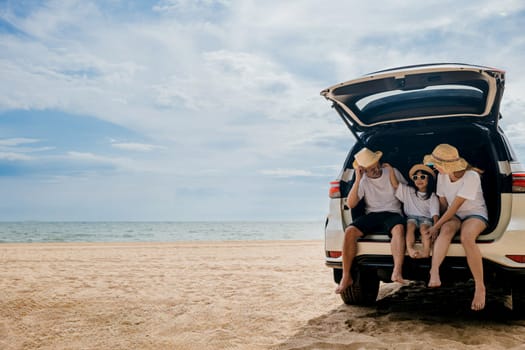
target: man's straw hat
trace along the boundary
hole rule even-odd
[[[353,166],[356,170],[359,166],[366,168],[378,162],[381,157],[382,157],[383,153],[379,151],[374,152],[365,147],[358,152],[354,155],[355,161],[353,162]]]
[[[464,159],[460,157],[458,151],[455,147],[448,144],[441,144],[436,146],[431,154],[424,157],[424,164],[438,166],[446,173],[450,173],[465,170],[468,166],[468,162]]]

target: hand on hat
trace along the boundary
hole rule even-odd
[[[355,172],[356,174],[356,182],[360,182],[359,181],[362,177],[365,172],[365,168],[361,166],[358,166]]]

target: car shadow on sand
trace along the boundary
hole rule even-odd
[[[380,290],[379,299],[374,306],[369,307],[342,305],[324,315],[310,320],[290,338],[280,344],[276,345],[274,349],[417,349],[462,349],[466,348],[493,349],[525,349],[525,321],[517,320],[508,306],[507,296],[500,291],[488,291],[485,310],[477,312],[471,311],[470,306],[474,286],[471,282],[430,289],[421,282],[411,282],[404,286],[397,284],[383,284]]]

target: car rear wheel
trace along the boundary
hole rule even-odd
[[[513,284],[511,292],[512,302],[512,306],[513,314],[519,319],[525,319],[525,279],[519,279]]]
[[[353,284],[340,294],[345,304],[352,305],[370,305],[376,302],[378,294],[380,282],[378,277],[376,271],[371,269],[356,268],[352,270]]]

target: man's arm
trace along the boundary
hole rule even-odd
[[[348,207],[353,208],[355,208],[358,204],[360,200],[358,193],[359,187],[363,172],[364,171],[362,167],[359,167],[359,168],[355,170],[355,179],[351,189],[347,198],[347,203]]]
[[[388,163],[383,163],[383,168],[388,168],[389,172],[389,176],[391,184],[396,191],[399,185],[399,182],[397,178],[394,170],[392,166]]]

